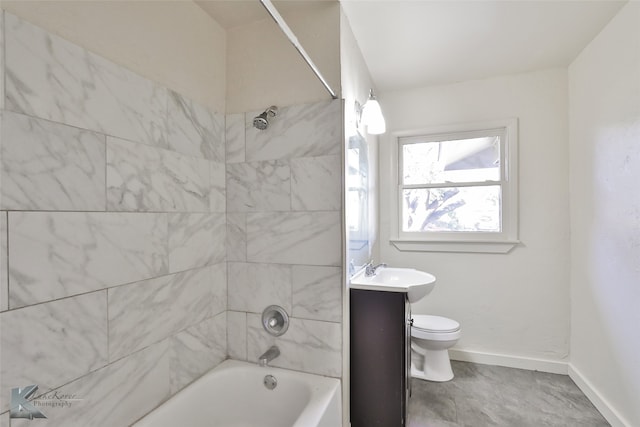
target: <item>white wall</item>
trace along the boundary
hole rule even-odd
[[[462,327],[462,337],[456,348],[466,352],[491,353],[507,357],[472,359],[502,364],[562,372],[567,366],[556,362],[566,362],[569,343],[569,251],[567,87],[567,73],[563,68],[400,92],[382,94],[381,103],[386,115],[389,130],[380,146],[381,195],[380,199],[381,229],[381,259],[391,265],[417,268],[433,273],[437,278],[436,288],[428,297],[413,305],[413,313],[443,315],[459,321]],[[489,254],[401,252],[389,244],[389,214],[394,205],[389,197],[390,189],[396,182],[390,174],[390,139],[393,132],[461,122],[474,122],[513,117],[519,118],[520,239],[523,243],[507,254]],[[526,358],[543,360],[539,364]]]
[[[168,2],[108,1],[12,1],[2,0],[2,8],[78,45],[182,94],[214,111],[225,113],[225,55],[226,43],[224,30],[196,4],[190,1]]]
[[[571,218],[571,374],[614,425],[640,426],[640,311],[640,194],[637,187],[640,182],[640,2],[630,2],[584,50],[569,68],[570,98]]]
[[[265,19],[257,22],[229,29],[227,33],[227,113],[236,113],[264,109],[271,105],[284,106],[305,103],[310,103],[332,99],[329,94],[271,17],[265,11]],[[322,1],[310,3],[302,8],[287,8],[281,12],[283,17],[332,88],[339,94],[340,80],[339,4],[337,2]]]

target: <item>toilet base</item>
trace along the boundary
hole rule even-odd
[[[448,350],[425,350],[425,355],[419,355],[412,351],[411,376],[419,379],[436,382],[444,382],[452,380],[454,377],[449,357]],[[422,366],[422,370],[418,368]]]

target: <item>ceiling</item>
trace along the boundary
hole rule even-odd
[[[404,0],[340,0],[378,90],[383,92],[478,79],[568,65],[624,5],[625,1],[605,0],[494,1],[490,0],[460,1]],[[226,29],[263,19],[268,17],[258,0],[212,1],[195,1]],[[300,1],[273,1],[281,11],[314,3],[308,0]]]
[[[269,16],[264,7],[260,4],[259,0],[253,0],[249,1],[243,0],[225,0],[221,1],[215,0],[195,0],[195,3],[199,5],[204,11],[216,20],[224,29],[228,29],[242,25],[258,21]]]
[[[199,6],[212,17],[226,30],[239,26],[262,20],[267,18],[271,19],[269,14],[261,4],[259,0],[194,0]],[[322,4],[328,2],[333,2],[337,4],[338,0],[271,0],[281,14],[292,12],[304,11],[311,12]]]
[[[567,66],[612,18],[625,2],[607,1],[354,1],[341,1],[375,84],[380,92],[486,78],[498,75],[518,73],[547,68]]]

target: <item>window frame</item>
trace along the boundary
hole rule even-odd
[[[515,117],[508,119],[430,127],[425,129],[396,132],[392,134],[391,171],[393,179],[391,201],[391,243],[397,248],[402,251],[467,252],[506,253],[518,244],[518,121]],[[401,139],[419,138],[424,142],[433,142],[445,139],[460,139],[460,137],[475,137],[496,131],[500,132],[500,165],[501,177],[500,181],[490,181],[487,185],[501,185],[501,232],[471,232],[467,231],[445,232],[406,232],[402,230],[403,189],[412,185],[403,186],[402,181],[402,160],[401,147],[406,144],[401,143]],[[453,183],[417,185],[422,188],[443,187],[478,186],[477,182],[467,183]]]

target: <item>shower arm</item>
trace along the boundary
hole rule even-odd
[[[329,93],[333,99],[337,99],[337,95],[322,75],[320,71],[309,56],[300,43],[293,32],[282,17],[273,4],[271,0],[260,0],[261,3],[280,28],[285,35],[302,57]]]

